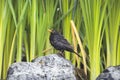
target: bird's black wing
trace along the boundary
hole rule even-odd
[[[56,41],[56,43],[60,42],[62,44],[70,45],[70,43],[61,35],[55,35],[54,41]]]
[[[55,37],[57,38],[54,38],[54,40],[57,46],[58,44],[59,46],[59,48],[72,52],[73,52],[73,48],[67,40],[61,35],[56,35]]]

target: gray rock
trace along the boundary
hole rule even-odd
[[[33,60],[33,62],[21,62],[15,63],[11,65],[8,71],[7,80],[76,80],[74,67],[71,62],[67,60],[62,57],[55,54],[50,55],[41,57],[39,57]]]
[[[102,72],[97,78],[96,80],[120,80],[120,66],[111,66],[113,67],[109,67]]]

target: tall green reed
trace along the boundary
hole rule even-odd
[[[0,17],[0,42],[1,46],[0,47],[0,78],[2,78],[2,73],[3,61],[4,57],[3,59],[4,54],[2,53],[4,53],[4,49],[5,39],[7,27],[8,20],[5,19],[8,18],[9,18],[9,13],[8,15],[9,12],[7,3],[3,0],[0,2],[0,12],[1,10]]]
[[[109,0],[108,7],[108,12],[110,13],[108,17],[108,20],[107,25],[105,31],[106,38],[107,52],[107,62],[106,66],[108,67],[109,66],[113,66],[119,64],[116,62],[118,62],[120,57],[117,56],[119,56],[119,52],[118,54],[119,50],[119,45],[120,47],[119,42],[119,34],[120,36],[119,31],[120,25],[119,27],[120,23],[120,8],[119,10],[120,4],[119,6],[120,2],[119,0],[114,0],[116,1]],[[118,49],[118,53],[117,51]]]
[[[100,52],[102,39],[101,34],[104,30],[103,31],[102,26],[104,22],[105,11],[107,6],[108,0],[104,1],[104,4],[102,4],[102,0],[99,1],[95,0],[90,1],[88,0],[80,0],[81,7],[82,9],[82,13],[84,21],[86,33],[87,42],[87,46],[89,51],[90,61],[90,78],[91,80],[95,80],[98,75],[100,72],[100,63],[101,65],[100,56]]]

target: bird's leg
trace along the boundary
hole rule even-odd
[[[59,51],[63,54],[64,52],[64,50]]]
[[[64,50],[61,50],[60,53],[63,54],[61,55],[65,57]]]
[[[65,57],[64,52],[63,50],[58,53],[58,54],[63,57]]]

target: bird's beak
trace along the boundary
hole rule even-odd
[[[49,32],[52,32],[52,30],[48,29]]]

